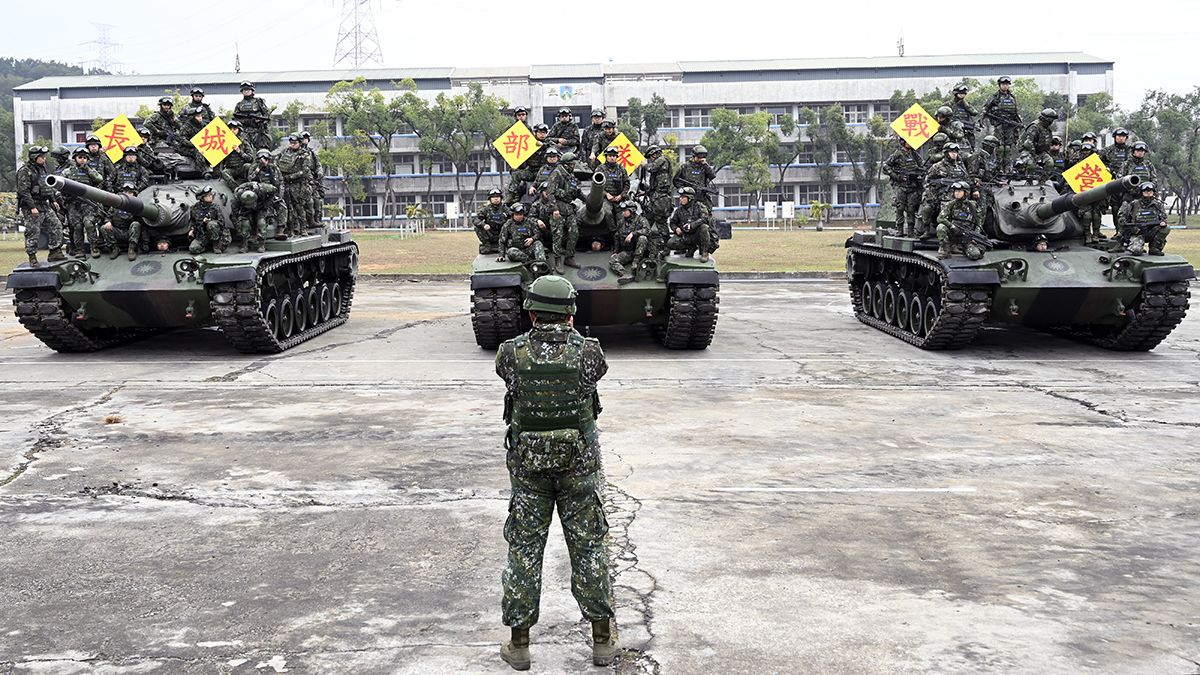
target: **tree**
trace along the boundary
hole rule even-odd
[[[819,114],[810,108],[804,107],[799,110],[798,118],[809,139],[813,149],[814,162],[817,166],[818,188],[818,203],[827,204],[832,202],[832,186],[836,177],[836,169],[833,165],[834,154],[836,143],[834,131],[827,122],[832,112],[828,107]],[[829,209],[821,209],[818,223],[828,220]],[[844,122],[839,106],[830,106],[838,113],[838,117]]]
[[[664,98],[656,93],[652,93],[649,103],[643,103],[639,97],[633,97],[628,100],[626,111],[618,122],[619,131],[623,133],[637,145],[649,144],[653,142],[657,132],[669,118],[669,109]]]
[[[752,195],[751,203],[757,203],[760,193],[773,185],[765,150],[773,143],[778,144],[778,137],[769,128],[770,114],[763,112],[742,115],[733,110],[719,108],[712,111],[712,128],[704,134],[700,142],[708,149],[710,162],[716,171],[730,166],[743,190]]]
[[[1185,94],[1173,94],[1158,90],[1148,91],[1140,108],[1126,118],[1125,123],[1138,138],[1149,145],[1153,160],[1159,169],[1160,182],[1165,181],[1178,198],[1177,203],[1180,213],[1180,224],[1186,225],[1186,216],[1200,209],[1200,196],[1196,193],[1200,184],[1200,153],[1197,146],[1200,141],[1200,86]],[[1159,193],[1167,191],[1160,184]],[[1118,167],[1109,167],[1115,171]]]
[[[796,160],[804,149],[803,143],[798,139],[791,145],[784,143],[780,137],[787,138],[795,134],[797,127],[795,118],[788,116],[779,120],[779,136],[772,134],[762,143],[762,151],[768,163],[776,168],[778,172],[778,176],[775,186],[778,192],[782,192],[787,170],[792,163]]]
[[[359,77],[350,81],[339,81],[330,88],[325,98],[325,112],[333,117],[342,119],[345,134],[352,137],[355,144],[373,149],[380,162],[381,171],[385,177],[385,209],[391,222],[395,219],[393,179],[394,165],[391,149],[392,138],[401,131],[402,123],[393,113],[387,100],[378,88],[366,89],[365,78]],[[349,161],[359,161],[349,157],[345,157]]]
[[[465,211],[467,205],[463,198],[461,175],[472,172],[475,177],[471,193],[471,204],[478,202],[478,187],[482,176],[489,167],[486,163],[472,161],[472,155],[480,150],[490,151],[492,142],[511,125],[511,120],[501,112],[507,106],[507,102],[493,95],[484,94],[482,86],[477,83],[470,83],[467,93],[453,96],[439,94],[429,112],[433,120],[432,127],[438,150],[453,162],[456,172],[456,199]]]
[[[1077,138],[1085,131],[1099,132],[1105,129],[1111,129],[1115,127],[1117,118],[1121,113],[1120,109],[1116,106],[1111,95],[1105,92],[1101,92],[1088,96],[1082,105],[1073,108],[1073,114],[1067,118],[1067,127],[1069,135]]]
[[[418,139],[418,149],[421,154],[420,164],[427,177],[425,204],[432,203],[432,161],[435,156],[442,154],[442,147],[439,142],[437,130],[437,120],[429,103],[417,95],[417,87],[413,79],[406,79],[395,85],[404,93],[390,103],[390,111],[401,123],[406,131],[413,133]]]

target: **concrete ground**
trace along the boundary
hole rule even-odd
[[[715,346],[702,353],[665,352],[641,329],[597,329],[612,367],[602,383],[605,464],[621,638],[628,650],[614,670],[623,673],[894,673],[899,672],[1200,673],[1200,320],[1192,317],[1152,354],[1117,354],[1033,332],[989,330],[972,348],[958,353],[924,353],[857,323],[841,282],[727,282]],[[499,588],[508,487],[502,452],[501,383],[470,333],[465,283],[363,284],[350,323],[284,355],[262,358],[234,353],[214,331],[177,332],[93,355],[56,355],[34,340],[7,313],[0,322],[0,673],[500,673]],[[533,631],[535,672],[596,672],[569,585],[565,548],[555,527],[549,548],[541,622]]]

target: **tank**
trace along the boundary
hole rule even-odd
[[[1195,275],[1192,267],[1183,257],[1136,255],[1085,244],[1085,230],[1073,211],[1077,208],[1106,201],[1110,195],[1136,187],[1139,178],[1132,176],[1077,194],[1060,194],[1052,184],[1012,179],[984,187],[985,236],[980,243],[983,257],[975,261],[959,254],[939,260],[936,243],[892,235],[890,216],[882,216],[874,231],[857,232],[846,241],[846,268],[853,311],[861,322],[926,350],[958,349],[970,344],[984,326],[1024,326],[1079,338],[1104,348],[1125,351],[1151,351],[1182,321],[1189,306],[1189,282]]]
[[[149,186],[135,197],[109,192],[51,174],[45,184],[70,196],[141,215],[150,242],[166,241],[170,250],[145,252],[132,262],[123,257],[74,258],[33,268],[23,264],[9,275],[7,285],[13,291],[16,314],[20,322],[47,346],[61,352],[89,352],[169,329],[216,327],[236,350],[246,353],[279,353],[344,323],[349,316],[357,274],[358,249],[347,231],[319,227],[308,236],[276,241],[268,230],[264,253],[206,253],[193,256],[188,250],[188,212],[200,187],[213,186],[221,216],[229,224],[235,196],[223,180],[190,178],[173,183]]]
[[[719,300],[719,274],[713,257],[706,263],[690,257],[668,255],[660,261],[647,260],[641,272],[642,280],[621,286],[610,269],[612,209],[603,195],[604,176],[601,172],[590,175],[591,188],[582,203],[576,202],[580,236],[575,259],[580,268],[565,268],[564,276],[573,283],[578,293],[575,326],[644,325],[650,327],[663,345],[671,349],[705,349],[711,344],[716,326]],[[493,349],[528,329],[527,315],[521,308],[525,292],[538,274],[525,265],[511,262],[497,262],[495,254],[482,254],[474,259],[470,280],[472,325],[477,343],[484,349]],[[591,241],[601,241],[603,250],[592,251]]]

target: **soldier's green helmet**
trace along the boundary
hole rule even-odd
[[[545,154],[547,157],[552,156],[559,157],[561,160],[561,151],[556,147],[552,146],[546,149]]]
[[[942,149],[944,153],[948,153],[952,151],[956,152],[960,150],[960,145],[955,142],[948,142],[943,145]]]
[[[200,189],[196,193],[198,197],[203,197],[206,195],[215,194],[214,188],[210,185],[206,185]]]
[[[945,133],[939,132],[929,140],[939,147],[946,143],[950,139]]]
[[[603,154],[607,156],[618,156],[621,152],[615,147],[610,147],[605,150]]]
[[[702,157],[707,156],[708,152],[705,146],[701,145],[696,145],[693,149],[692,154],[696,156],[700,156]]]
[[[127,182],[120,185],[119,190],[121,192],[131,192],[136,194],[137,190],[136,186],[133,183]]]
[[[606,120],[601,124],[602,128],[607,129],[612,128],[616,128],[616,123],[611,120]]]
[[[1089,142],[1081,143],[1080,150],[1086,152],[1095,152],[1095,145]]]
[[[36,145],[29,148],[28,153],[28,159],[33,160],[37,157],[43,155],[47,153],[47,149],[42,146],[36,146]]]
[[[530,285],[523,303],[523,309],[538,312],[547,312],[557,314],[573,315],[576,311],[576,291],[572,284],[565,278],[554,275],[546,275],[538,278]]]
[[[636,203],[629,200],[624,200],[619,205],[620,210],[634,210],[636,207]]]
[[[87,157],[89,154],[85,147],[77,147],[72,154],[73,157],[77,157],[82,156]]]
[[[952,191],[957,190],[970,191],[970,185],[968,182],[959,180],[952,183],[951,188]]]
[[[985,147],[996,147],[1000,145],[998,137],[989,134],[983,138],[981,144]]]
[[[253,205],[257,199],[256,193],[252,190],[247,189],[238,194],[238,198],[241,203],[246,206]]]
[[[951,117],[953,113],[952,109],[948,106],[943,105],[938,108],[935,113],[935,118],[939,118]]]
[[[1078,148],[1082,146],[1082,141],[1078,139],[1074,139],[1069,142],[1068,145],[1069,148]]]
[[[646,156],[652,156],[662,152],[661,148],[657,145],[650,145],[647,149],[645,153]]]
[[[1080,140],[1084,142],[1095,142],[1098,138],[1097,134],[1091,131],[1083,133]]]
[[[1148,145],[1142,141],[1138,141],[1133,144],[1132,148],[1134,151],[1141,150],[1148,151]]]
[[[66,148],[61,146],[58,146],[53,149],[50,154],[57,158],[63,158],[68,156],[72,153]]]
[[[567,163],[576,161],[577,157],[574,152],[568,151],[561,154],[560,162]]]
[[[1156,185],[1151,181],[1147,181],[1140,184],[1139,189],[1143,193],[1147,191],[1154,192],[1156,191]]]
[[[256,159],[261,159],[265,158],[270,159],[272,155],[270,151],[264,148],[257,151],[256,156],[255,154]]]
[[[1059,116],[1057,111],[1052,108],[1044,108],[1039,114],[1039,118],[1043,119],[1054,120],[1058,119]]]
[[[159,98],[158,103],[161,106],[173,106],[173,98],[168,96],[164,96]]]
[[[953,89],[953,93],[957,94],[960,93],[967,93],[969,90],[966,84],[958,84]]]
[[[488,198],[495,197],[502,197],[503,195],[502,191],[496,188],[491,188],[488,193]]]
[[[694,188],[690,187],[681,187],[678,193],[680,197],[684,196],[693,197],[696,192]]]

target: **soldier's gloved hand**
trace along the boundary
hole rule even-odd
[[[485,224],[483,228],[485,231],[489,231],[491,230],[491,226],[489,224]]]
[[[505,256],[499,256],[496,261],[499,262],[505,262],[506,260]]]

